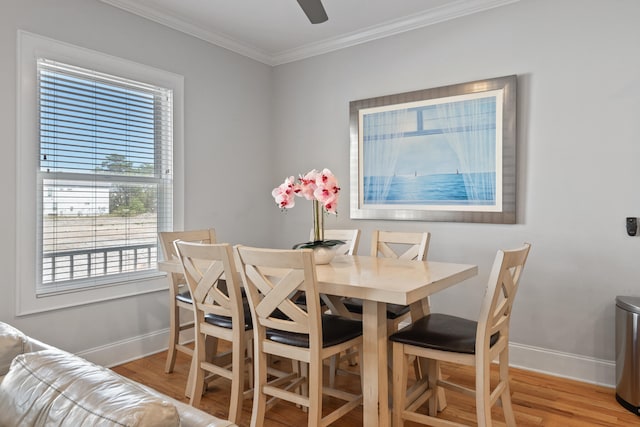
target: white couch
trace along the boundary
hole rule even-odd
[[[32,427],[57,426],[70,427],[89,426],[110,427],[121,426],[154,427],[176,426],[189,427],[228,427],[236,425],[228,421],[220,419],[117,374],[109,369],[99,366],[79,357],[33,339],[7,324],[0,322],[0,427]]]

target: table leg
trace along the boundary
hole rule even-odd
[[[387,362],[387,333],[386,304],[368,300],[363,300],[363,338],[364,342],[363,357],[363,425],[368,427],[389,426],[390,422],[388,377]]]

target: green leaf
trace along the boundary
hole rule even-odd
[[[345,241],[339,240],[320,240],[318,241],[311,241],[294,245],[292,249],[303,249],[308,248],[312,249],[316,247],[331,247],[339,245],[345,244]]]

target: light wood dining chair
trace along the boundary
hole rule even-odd
[[[183,345],[180,341],[180,332],[194,328],[194,321],[185,322],[181,322],[181,309],[187,310],[192,314],[192,306],[191,297],[183,275],[180,273],[169,273],[168,278],[170,283],[169,290],[169,306],[170,310],[169,335],[169,341],[165,372],[169,373],[173,372],[177,351],[183,352],[191,357],[193,356],[193,351],[190,347]],[[182,231],[160,232],[159,237],[161,244],[164,260],[178,260],[173,243],[176,240],[205,243],[216,243],[216,237],[215,230],[211,228],[209,229],[203,229]]]
[[[429,232],[400,232],[375,230],[372,234],[370,256],[426,261],[428,253],[429,245],[431,236]],[[388,322],[388,330],[389,334],[396,331],[400,323],[404,320],[408,319],[410,315],[410,309],[408,305],[387,304],[386,314]],[[363,304],[362,300],[355,298],[348,298],[342,301],[348,311],[358,316],[362,316]]]
[[[478,320],[474,321],[450,315],[433,313],[417,320],[407,327],[390,336],[393,346],[393,427],[402,427],[406,420],[432,426],[457,426],[462,425],[437,418],[438,398],[437,386],[475,396],[477,425],[481,427],[492,426],[491,408],[499,399],[502,405],[507,426],[512,427],[516,424],[511,402],[508,374],[508,362],[509,327],[513,304],[521,276],[530,248],[530,243],[518,249],[498,251],[489,277]],[[475,389],[442,380],[439,374],[439,365],[441,361],[475,367]],[[417,357],[429,360],[428,376],[417,377],[417,382],[408,389],[409,360]],[[499,381],[492,392],[490,381],[490,368],[492,361],[497,359],[499,367]],[[418,412],[419,408],[428,402],[428,415]]]
[[[246,293],[249,299],[254,328],[254,394],[251,427],[263,426],[266,411],[267,399],[271,397],[286,400],[304,407],[308,412],[308,427],[327,426],[360,405],[362,401],[362,394],[355,395],[346,391],[323,386],[323,360],[354,346],[362,348],[362,322],[321,312],[313,253],[312,249],[292,250],[262,249],[237,245],[235,249]],[[268,381],[267,370],[268,355],[294,360],[306,365],[306,369],[286,381],[279,379]],[[345,401],[341,406],[327,414],[323,414],[323,394]],[[294,294],[299,291],[304,291],[307,297],[305,305],[296,304]],[[302,393],[296,392],[302,389],[307,391]]]
[[[250,352],[253,333],[249,307],[244,307],[240,284],[240,278],[234,260],[232,249],[229,244],[206,244],[178,241],[174,243],[183,269],[184,275],[192,297],[195,322],[195,347],[190,396],[190,404],[197,407],[209,378],[205,378],[209,373],[231,380],[231,392],[228,419],[237,424],[240,420],[244,397],[251,397],[251,390],[245,391],[245,371],[251,374],[252,368]],[[222,339],[231,343],[231,352],[218,353],[216,344],[216,354],[207,354],[205,343],[207,339]]]

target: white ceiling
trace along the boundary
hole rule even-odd
[[[508,4],[520,0],[322,0],[330,20],[320,24],[311,24],[295,0],[100,0],[104,2],[270,65],[277,65],[343,48]]]

